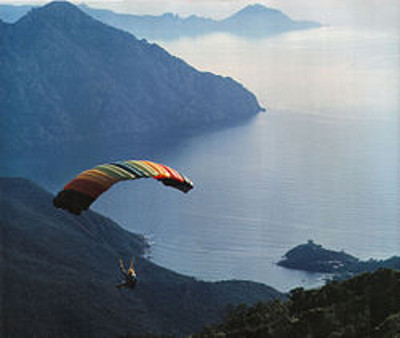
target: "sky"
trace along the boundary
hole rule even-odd
[[[315,20],[327,25],[355,26],[400,30],[400,0],[281,0],[257,0],[253,1],[245,0],[83,0],[73,0],[70,2],[79,3],[83,2],[92,7],[110,9],[119,12],[137,14],[148,14],[159,15],[166,12],[172,12],[184,17],[194,14],[217,19],[225,18],[249,4],[259,3],[269,7],[277,8],[294,19]],[[0,4],[33,4],[41,5],[48,2],[40,0],[0,0]]]

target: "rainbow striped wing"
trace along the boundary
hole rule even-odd
[[[54,207],[65,209],[72,213],[79,215],[83,210],[87,210],[96,199],[113,185],[118,182],[126,180],[132,180],[142,178],[153,178],[161,182],[165,185],[170,186],[186,193],[193,188],[193,183],[186,177],[168,166],[150,161],[140,160],[129,160],[99,165],[91,169],[82,172],[75,178],[65,185],[63,190],[59,192],[53,201]]]

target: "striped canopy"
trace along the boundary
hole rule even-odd
[[[125,180],[131,180],[151,177],[162,182],[165,185],[173,187],[186,193],[193,188],[193,183],[186,177],[168,166],[150,161],[140,160],[129,160],[99,165],[91,169],[82,172],[75,178],[65,185],[63,190],[57,194],[53,201],[55,207],[65,209],[78,215],[84,210],[88,209],[91,204],[104,192],[110,188],[115,183]]]

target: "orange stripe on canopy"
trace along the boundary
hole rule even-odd
[[[154,176],[155,179],[166,178],[170,178],[171,175],[170,174],[163,165],[158,164],[150,161],[141,161],[144,163],[150,166],[154,169],[160,174],[156,176]]]

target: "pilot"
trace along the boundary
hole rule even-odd
[[[124,266],[123,260],[120,257],[119,261],[120,265],[120,270],[124,278],[124,280],[119,284],[115,287],[119,289],[123,287],[131,288],[131,289],[135,288],[137,281],[137,276],[133,265],[133,261],[131,258],[130,266],[127,272]]]

